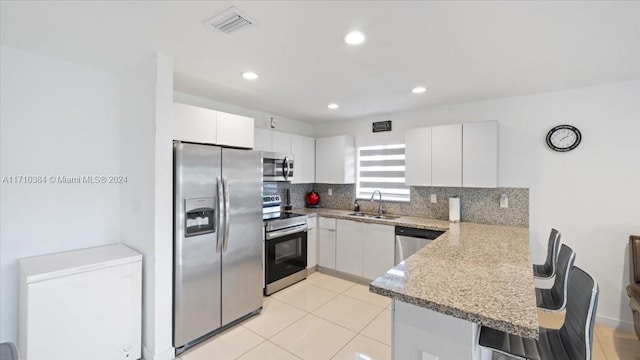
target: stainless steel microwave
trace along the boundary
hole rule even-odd
[[[263,177],[263,181],[292,181],[294,174],[294,156],[290,154],[267,152],[262,152]]]

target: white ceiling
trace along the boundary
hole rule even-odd
[[[119,73],[123,72],[154,52],[163,52],[174,57],[176,90],[306,122],[334,121],[446,104],[542,92],[640,78],[640,1],[571,2],[533,1],[528,2],[310,1],[4,1],[0,3],[0,41],[5,44]],[[205,28],[202,21],[234,5],[259,22],[257,26],[240,30],[228,37]],[[342,40],[347,31],[358,29],[366,33],[367,41],[359,47],[348,46]],[[251,69],[261,75],[259,80],[250,82],[241,78],[240,73]],[[410,90],[417,85],[427,86],[427,93],[415,96]],[[341,104],[339,110],[326,109],[329,102]]]

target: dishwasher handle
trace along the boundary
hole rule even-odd
[[[395,235],[398,236],[413,237],[432,240],[443,234],[445,232],[436,230],[422,229],[400,226],[395,226]]]

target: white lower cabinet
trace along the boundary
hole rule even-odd
[[[307,236],[307,268],[315,268],[318,262],[318,258],[317,225],[317,216],[309,216],[307,220],[308,227]]]
[[[335,269],[336,267],[336,219],[322,217],[318,217],[318,265],[326,268]]]
[[[336,239],[336,270],[344,272],[353,275],[362,276],[363,264],[363,237],[362,230],[364,223],[346,220],[337,220]]]
[[[392,226],[359,222],[347,220],[337,220],[336,233],[336,270],[373,280],[383,274],[394,266],[394,227]]]
[[[393,226],[376,224],[365,224],[363,247],[363,272],[362,277],[373,280],[381,276],[394,267],[395,241],[395,230]]]

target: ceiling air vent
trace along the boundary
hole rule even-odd
[[[251,18],[234,6],[233,6],[228,9],[221,13],[220,13],[205,21],[204,24],[213,29],[228,35],[244,27],[257,24],[255,20]]]

